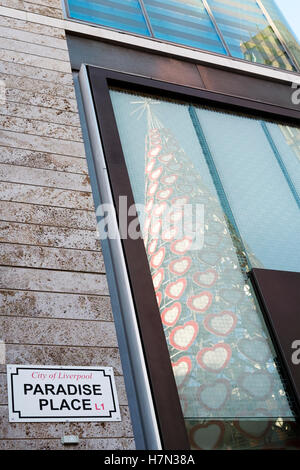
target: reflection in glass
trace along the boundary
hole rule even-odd
[[[293,66],[290,61],[284,49],[255,0],[207,0],[210,6],[216,21],[226,42],[232,56],[248,60],[254,62],[270,66],[282,68],[288,70],[294,70]]]
[[[293,412],[277,367],[274,351],[250,285],[245,274],[250,265],[269,267],[269,261],[282,263],[280,239],[282,234],[277,205],[281,200],[282,209],[288,212],[283,223],[291,223],[287,236],[292,244],[284,254],[287,263],[294,263],[299,230],[299,210],[259,120],[251,119],[169,101],[111,90],[111,97],[135,201],[145,207],[140,215],[146,251],[173,369],[192,447],[198,449],[207,446],[226,448],[251,447],[253,440],[260,446],[270,431],[274,434],[270,442],[280,435],[276,442],[287,439],[286,430],[293,426]],[[189,214],[183,226],[184,209],[187,205],[204,207],[204,219],[195,219]],[[171,214],[171,226],[164,228],[164,213]],[[201,231],[203,235],[203,244],[197,245],[193,237]],[[282,134],[278,125],[268,124],[272,133],[272,125]],[[278,150],[283,152],[274,134]]]

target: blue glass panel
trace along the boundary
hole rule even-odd
[[[155,37],[161,39],[209,51],[225,54],[226,52],[218,35],[205,9],[201,0],[144,0],[145,7],[150,20]]]
[[[262,11],[255,0],[207,0],[209,4],[220,29],[231,53],[235,57],[270,66],[282,68],[288,70],[294,70],[293,66],[284,49],[264,15]]]
[[[68,0],[68,6],[70,18],[92,23],[117,29],[148,36],[150,35],[143,15],[138,0],[95,0],[91,1],[77,0]]]

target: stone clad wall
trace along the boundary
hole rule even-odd
[[[0,449],[62,449],[60,438],[64,433],[79,435],[80,442],[76,449],[133,449],[134,444],[117,342],[100,243],[97,237],[93,203],[64,29],[28,21],[25,14],[16,15],[16,11],[37,14],[53,18],[63,18],[60,0],[38,0],[30,2],[21,0],[0,0],[0,7],[8,7],[0,17],[0,265]],[[113,366],[122,416],[122,423],[8,423],[6,377],[6,363],[87,366]]]

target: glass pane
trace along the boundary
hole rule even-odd
[[[282,36],[288,49],[293,55],[293,57],[296,61],[299,68],[300,68],[300,45],[295,36],[284,16],[279,9],[276,4],[274,0],[262,0],[262,3],[265,8]]]
[[[91,0],[87,1],[81,0],[68,0],[68,8],[70,18],[79,20],[117,29],[131,32],[148,36],[150,35],[144,18],[138,0]]]
[[[144,0],[145,5],[155,37],[161,39],[189,46],[219,53],[227,54],[210,19],[205,9],[201,0]]]
[[[283,48],[266,19],[262,11],[257,4],[256,0],[208,0],[217,23],[232,55],[249,61],[293,71],[293,67]]]
[[[298,188],[300,192],[300,182],[299,178],[300,164],[293,151],[287,144],[280,128],[277,124],[266,124],[260,121],[243,117],[211,111],[206,109],[197,109],[197,115],[206,138],[231,208],[250,260],[253,267],[263,267],[269,269],[292,271],[300,271],[300,218]],[[216,135],[222,135],[222,139],[216,139]]]
[[[277,200],[286,198],[293,209],[294,199],[285,196],[286,181],[276,169],[277,161],[268,147],[268,142],[259,121],[228,115],[160,99],[111,90],[111,97],[133,192],[143,230],[144,242],[173,369],[192,448],[237,448],[262,447],[265,443],[265,435],[275,445],[297,435],[298,429],[293,427],[293,414],[277,368],[271,343],[253,293],[244,273],[247,263],[243,244],[238,232],[246,218],[241,213],[235,226],[236,206],[253,183],[256,191],[256,208],[260,206],[261,201],[256,183],[257,173],[256,166],[266,162],[259,172],[270,173],[268,185],[275,177],[277,190],[284,186]],[[220,185],[225,188],[223,197],[217,184],[212,163],[207,160],[208,146],[219,170],[222,166]],[[233,210],[231,215],[225,212],[226,193]],[[195,124],[195,115],[203,129],[204,143]],[[247,215],[249,198],[244,199],[243,212]],[[255,261],[256,255],[247,245],[248,255]],[[249,147],[255,156],[253,163],[249,157]],[[242,129],[241,122],[247,124],[247,134]],[[252,219],[250,227],[259,225]],[[243,142],[246,135],[252,142]]]

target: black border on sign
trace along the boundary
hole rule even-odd
[[[280,120],[292,125],[300,125],[300,111],[263,102],[185,86],[114,71],[87,65],[87,71],[104,155],[117,216],[119,221],[119,208],[117,203],[121,196],[127,196],[128,206],[134,206],[134,199],[120,139],[110,96],[110,88],[114,87],[139,93],[139,92],[187,102],[191,104],[207,105],[228,111],[246,114],[264,119],[270,119],[276,122]],[[143,241],[140,237],[136,240],[125,239],[121,240],[135,307],[139,329],[152,395],[159,430],[162,444],[164,450],[190,450],[186,428],[164,333]],[[136,213],[128,218],[128,224],[137,217]],[[253,84],[254,90],[257,85],[254,79]],[[219,74],[217,68],[214,73]]]
[[[57,419],[90,419],[111,418],[113,413],[117,413],[113,386],[112,385],[111,375],[105,373],[105,369],[91,369],[77,368],[71,369],[60,367],[16,367],[16,372],[10,373],[11,387],[12,413],[18,414],[20,419],[41,419],[45,418],[54,420]],[[102,372],[104,377],[108,377],[109,379],[111,392],[113,400],[114,409],[109,411],[109,415],[93,416],[49,416],[45,415],[40,418],[37,416],[21,416],[22,411],[15,410],[14,391],[13,376],[19,376],[19,370],[43,370],[76,371],[81,371]]]

